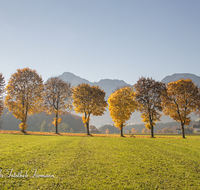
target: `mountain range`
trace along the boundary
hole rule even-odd
[[[86,83],[92,85],[96,85],[100,87],[106,92],[106,101],[112,92],[113,93],[117,88],[119,88],[125,86],[131,86],[131,85],[122,80],[114,79],[102,79],[98,82],[91,82],[85,79],[75,75],[72,73],[68,72],[64,72],[63,74],[58,76],[58,78],[62,79],[63,81],[71,83],[72,86],[76,86],[79,84]],[[175,74],[164,77],[161,82],[162,82],[166,84],[170,82],[179,80],[180,79],[191,79],[196,85],[200,86],[200,77],[193,74],[185,73],[181,73],[179,74]],[[97,126],[103,125],[106,124],[113,124],[112,119],[109,114],[109,113],[108,109],[102,116],[92,116],[91,119],[91,124]],[[127,122],[133,124],[137,124],[142,123],[142,119],[140,117],[140,112],[136,112],[132,114],[131,119]],[[160,121],[165,123],[169,122],[172,122],[173,120],[167,116],[163,116]]]
[[[131,86],[131,85],[122,80],[114,79],[102,79],[98,82],[91,82],[86,79],[80,77],[75,75],[75,74],[68,72],[64,72],[63,74],[58,76],[58,78],[62,79],[63,81],[71,83],[72,86],[76,86],[83,83],[94,85],[101,87],[106,93],[106,97],[109,97],[111,93],[112,93],[118,88],[125,86]],[[162,82],[166,84],[170,82],[179,80],[180,79],[191,79],[196,85],[200,86],[200,76],[188,73],[174,73],[176,74],[169,75],[163,78],[161,81]]]
[[[170,82],[176,81],[180,79],[191,79],[194,83],[200,87],[200,76],[196,76],[196,75],[188,73],[184,73],[180,74],[177,74],[169,75],[164,78],[163,78],[161,82],[165,83],[166,84]]]
[[[78,85],[84,83],[92,85],[95,85],[101,87],[106,93],[106,98],[107,100],[111,93],[112,93],[118,88],[119,88],[123,86],[130,86],[132,85],[128,84],[122,80],[114,79],[102,79],[98,82],[91,82],[85,79],[75,75],[72,73],[68,72],[64,72],[63,74],[58,76],[58,78],[62,79],[63,81],[71,83],[71,85],[76,87]]]

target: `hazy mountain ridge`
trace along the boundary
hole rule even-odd
[[[72,86],[77,86],[77,85],[82,83],[86,83],[91,85],[92,83],[89,81],[85,79],[75,75],[72,73],[68,72],[64,72],[63,74],[58,76],[58,78],[62,79],[63,81],[71,83]]]
[[[170,82],[175,81],[182,79],[191,79],[194,83],[200,87],[200,76],[198,76],[193,74],[187,73],[174,73],[176,74],[165,76],[167,77],[163,78],[161,82],[165,83],[166,84]]]
[[[102,79],[98,82],[91,82],[85,79],[75,75],[72,73],[68,72],[64,72],[63,74],[58,76],[58,78],[62,79],[63,81],[71,83],[72,86],[77,86],[78,84],[87,83],[85,84],[95,85],[101,87],[106,93],[106,100],[110,95],[110,94],[114,92],[116,89],[125,86],[130,86],[132,85],[128,84],[122,80],[114,79]]]

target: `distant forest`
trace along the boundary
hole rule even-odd
[[[176,129],[180,129],[181,127],[181,126],[180,122],[172,122],[168,123],[156,123],[156,126],[154,127],[154,131],[156,134],[157,130],[163,130],[165,128],[170,127],[171,130],[172,128],[173,133],[177,133]],[[147,129],[145,128],[145,123],[143,124],[136,124],[128,125],[124,127],[124,133],[131,133],[131,131],[134,127],[136,131],[136,133],[141,133],[143,129]],[[112,134],[116,133],[116,134],[120,133],[120,130],[113,125],[102,125],[99,129],[102,133],[106,133],[107,129],[109,129],[109,133]],[[194,125],[200,125],[200,122],[194,121],[193,121],[186,127],[188,128],[193,126]],[[150,129],[149,131],[147,130],[147,133],[150,133]]]
[[[27,125],[28,123],[27,131],[36,131],[51,132],[55,132],[55,127],[52,123],[54,115],[47,115],[44,113],[39,113],[41,114],[36,114],[28,116]],[[68,132],[81,133],[85,133],[86,131],[85,127],[80,116],[75,115],[71,114],[66,114],[61,116],[62,120],[62,121],[58,126],[58,131],[61,132]],[[17,119],[13,116],[12,112],[9,112],[7,108],[5,108],[0,120],[0,128],[3,130],[14,130],[19,131],[19,125],[22,121]]]
[[[44,113],[39,113],[41,114],[36,114],[28,116],[28,120],[27,122],[28,126],[27,131],[34,131],[51,132],[55,132],[55,127],[52,123],[53,119],[54,116],[47,115]],[[81,117],[73,114],[66,114],[61,116],[62,120],[62,121],[58,126],[58,132],[75,133],[84,133],[86,132],[86,128],[83,123]],[[3,114],[1,115],[0,122],[0,129],[5,130],[14,130],[19,131],[19,125],[21,121],[17,119],[13,116],[12,112],[9,112],[7,108],[5,108]],[[169,123],[157,123],[155,127],[154,128],[155,133],[156,133],[158,129],[163,130],[164,128],[169,127],[173,130],[174,133],[176,133],[176,129],[181,127],[180,122],[171,122]],[[136,132],[141,133],[142,131],[145,127],[145,123],[143,124],[136,124],[128,125],[124,127],[124,133],[130,133],[133,128],[135,128]],[[115,134],[113,133],[119,134],[120,130],[113,125],[103,125],[98,128],[100,132],[105,134],[108,128],[110,134]],[[200,122],[192,121],[188,127],[192,127],[191,126],[200,124]],[[147,131],[147,133],[149,132],[151,131]]]

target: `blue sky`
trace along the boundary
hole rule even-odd
[[[170,75],[174,73],[191,73],[199,75],[200,67],[200,0],[33,0],[29,1],[25,0],[0,0],[0,70],[7,80],[19,68],[28,67],[37,71],[46,80],[50,77],[60,75],[64,72],[71,72],[92,82],[98,81],[106,78],[123,80],[130,84],[134,84],[141,76],[148,77],[158,80],[162,80],[166,75]]]

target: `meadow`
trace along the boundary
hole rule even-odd
[[[193,136],[187,139],[175,138],[137,138],[99,137],[73,136],[56,136],[34,135],[6,134],[0,134],[0,188],[3,189],[200,189],[200,139]]]

